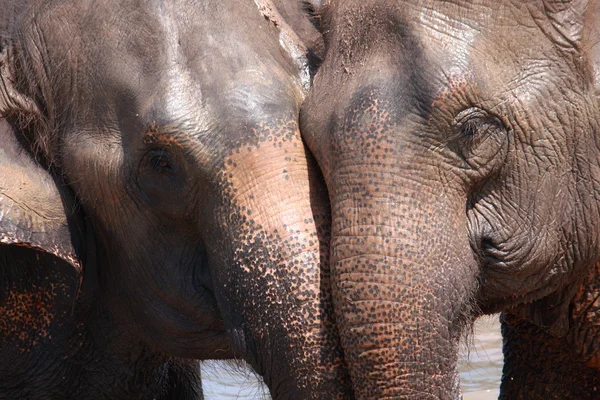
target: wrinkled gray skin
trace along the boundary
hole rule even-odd
[[[332,286],[336,317],[355,392],[359,399],[404,398],[435,399],[459,399],[457,356],[459,339],[478,315],[516,307],[522,318],[554,337],[567,333],[569,304],[582,278],[599,257],[600,144],[597,66],[596,4],[585,1],[440,1],[330,0],[316,12],[325,40],[324,60],[301,112],[301,131],[324,174],[332,206]]]
[[[10,122],[21,142],[72,192],[97,248],[98,281],[108,313],[151,351],[170,356],[204,359],[236,357],[246,359],[264,378],[274,399],[349,398],[351,391],[333,323],[328,271],[329,207],[316,165],[306,152],[298,131],[297,118],[307,78],[302,45],[270,3],[247,0],[207,1],[93,0],[3,1],[0,26],[6,35],[1,56],[0,114]],[[40,249],[68,260],[50,244]]]

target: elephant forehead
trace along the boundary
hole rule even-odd
[[[180,2],[142,2],[130,0],[119,2],[93,2],[85,0],[40,2],[30,13],[24,13],[18,28],[26,37],[25,52],[33,66],[43,58],[45,71],[38,70],[41,75],[50,75],[50,84],[60,86],[54,91],[79,104],[87,99],[93,106],[106,98],[124,95],[140,103],[142,109],[152,106],[157,97],[163,97],[161,106],[173,108],[180,114],[186,114],[190,108],[206,107],[207,99],[224,98],[222,102],[249,100],[248,93],[263,93],[259,102],[271,92],[271,98],[291,97],[298,103],[303,95],[298,68],[282,49],[281,32],[261,15],[256,4],[252,1],[232,0],[228,2],[200,2],[189,0]],[[246,102],[248,108],[255,108],[256,102]]]
[[[564,55],[558,51],[555,45],[531,17],[527,9],[519,9],[506,2],[491,7],[475,5],[464,10],[425,8],[416,13],[411,20],[416,22],[414,29],[425,57],[437,72],[439,84],[437,89],[465,89],[465,83],[470,83],[483,99],[497,97],[503,93],[528,84],[543,75],[555,77],[557,69],[569,69],[564,64]]]
[[[352,1],[336,3],[324,9],[323,16],[330,39],[329,43],[335,50],[329,60],[338,57],[337,61],[348,74],[361,70],[373,60],[389,59],[390,63],[379,67],[379,76],[387,69],[403,69],[407,64],[413,67],[418,66],[434,90],[445,90],[455,82],[468,79],[477,84],[484,95],[490,92],[508,91],[525,79],[540,72],[552,73],[548,68],[552,66],[565,69],[564,54],[559,51],[547,29],[548,17],[541,11],[532,16],[534,5],[529,2],[448,2],[414,1],[395,3],[377,0],[364,2]]]

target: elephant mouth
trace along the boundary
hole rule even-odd
[[[477,244],[472,247],[476,255],[480,265],[480,269],[482,270],[494,268],[494,269],[507,268],[507,264],[505,258],[507,254],[500,250],[492,237],[488,236],[483,236],[475,240]]]
[[[202,252],[202,256],[199,262],[195,266],[193,270],[192,287],[194,294],[196,307],[194,309],[195,318],[205,322],[203,325],[208,327],[202,331],[202,335],[208,335],[212,337],[222,336],[227,337],[227,331],[225,323],[214,292],[214,288],[210,274],[210,265],[205,252]],[[206,321],[210,322],[206,326]]]
[[[525,228],[510,229],[510,223],[497,216],[497,208],[491,202],[471,199],[467,204],[467,222],[470,247],[479,265],[478,282],[479,289],[476,298],[479,308],[486,314],[499,312],[509,307],[533,302],[552,294],[561,287],[565,275],[571,270],[561,252],[555,254],[544,245],[545,235],[541,232]]]
[[[476,297],[479,309],[485,314],[491,314],[500,312],[508,307],[532,302],[549,295],[553,292],[554,288],[536,274],[539,268],[535,268],[535,260],[527,256],[533,253],[533,245],[524,246],[520,249],[510,250],[508,243],[501,244],[493,235],[483,234],[479,235],[471,235],[471,246],[479,265],[479,273],[478,277],[479,287]]]
[[[525,263],[516,268],[511,267],[516,263],[510,253],[505,252],[494,245],[493,240],[485,239],[481,241],[480,250],[476,252],[480,258],[479,289],[476,298],[479,309],[485,314],[494,314],[516,305],[530,303],[554,293],[555,288],[533,273]],[[522,273],[515,275],[515,270]]]

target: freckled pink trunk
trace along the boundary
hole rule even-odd
[[[231,200],[217,214],[223,232],[229,232],[222,240],[229,249],[217,256],[225,256],[213,279],[225,284],[218,300],[226,321],[232,321],[231,332],[234,342],[239,337],[237,349],[246,353],[237,355],[245,358],[264,378],[274,399],[353,399],[349,377],[345,367],[333,315],[329,273],[329,238],[330,214],[326,192],[319,178],[314,160],[308,159],[298,133],[288,141],[283,141],[283,147],[265,143],[258,148],[248,148],[233,154],[224,175]]]
[[[471,296],[476,286],[474,261],[467,238],[465,206],[441,196],[443,192],[407,180],[388,188],[388,192],[364,196],[357,195],[366,185],[346,180],[345,185],[334,185],[337,190],[333,193],[332,276],[335,311],[344,350],[357,399],[407,398],[430,399],[458,399],[460,394],[457,364],[459,338],[469,310]]]

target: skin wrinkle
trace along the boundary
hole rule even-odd
[[[301,114],[301,128],[306,141],[322,168],[332,203],[332,267],[334,307],[357,398],[370,399],[404,395],[407,390],[421,391],[435,398],[452,399],[459,397],[454,342],[481,312],[492,312],[521,304],[518,315],[556,336],[564,334],[564,317],[578,280],[598,257],[600,249],[594,235],[600,222],[599,214],[583,212],[598,209],[591,187],[597,180],[597,104],[585,61],[562,44],[539,1],[485,3],[485,11],[466,1],[443,2],[417,1],[399,4],[381,0],[328,2],[322,18],[327,25],[325,58]],[[432,291],[432,298],[423,299],[390,284],[404,310],[391,310],[384,319],[376,311],[386,310],[389,293],[364,294],[371,280],[383,280],[388,273],[390,283],[396,280]],[[460,131],[459,116],[471,108],[493,115],[498,140],[476,140],[490,132],[488,124],[478,119],[467,131]],[[391,362],[384,333],[356,334],[360,324],[397,330],[396,340],[405,350],[394,355],[399,362]],[[425,379],[387,387],[387,377],[409,375],[422,372]],[[420,323],[429,339],[407,344],[416,334],[405,328],[409,323]],[[349,348],[369,341],[382,349],[363,357]],[[383,245],[376,229],[391,229],[400,239]],[[429,361],[426,368],[408,368],[403,361],[414,357]],[[430,318],[422,318],[422,309],[437,310],[447,322],[440,330],[433,310]],[[373,310],[364,308],[363,298],[382,300]],[[389,194],[386,202],[377,200],[383,192]],[[377,386],[364,376],[380,378]],[[415,69],[424,80],[415,81]],[[385,153],[386,163],[376,160]]]

